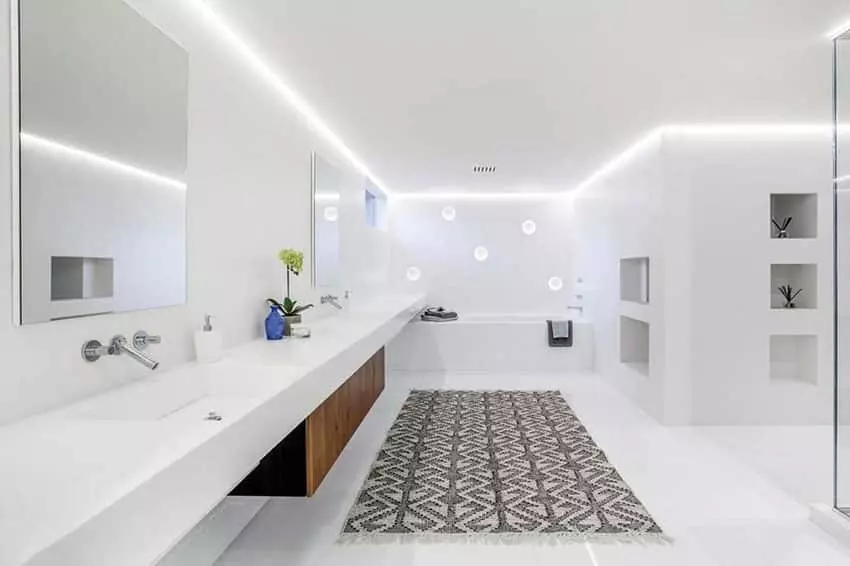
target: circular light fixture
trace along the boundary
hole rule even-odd
[[[532,220],[527,220],[522,223],[521,227],[524,234],[528,235],[532,235],[536,232],[537,228],[536,223]]]
[[[563,280],[559,277],[551,277],[548,281],[548,286],[550,290],[554,291],[558,291],[562,290],[563,286]]]
[[[481,262],[485,262],[489,257],[489,253],[486,247],[482,246],[479,246],[474,249],[474,256],[477,261]]]
[[[323,215],[325,220],[329,222],[336,222],[339,217],[339,212],[337,207],[333,206],[329,206],[324,209]]]
[[[409,281],[413,282],[418,281],[421,277],[421,271],[417,266],[412,266],[407,268],[406,273],[406,277]]]
[[[456,209],[451,206],[446,206],[441,210],[441,215],[444,220],[448,222],[454,221],[456,217]]]

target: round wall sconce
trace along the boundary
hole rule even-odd
[[[454,221],[456,217],[456,209],[451,206],[446,206],[441,210],[441,215],[444,220],[448,222]]]
[[[408,281],[414,282],[418,281],[421,277],[421,271],[417,266],[412,266],[407,268],[406,273],[406,277]]]
[[[532,220],[526,220],[521,224],[522,232],[526,235],[532,235],[536,232],[537,228],[536,223]]]
[[[486,247],[482,246],[479,246],[474,249],[474,255],[475,259],[479,262],[484,262],[489,258],[489,253]]]
[[[559,291],[563,289],[563,280],[559,277],[551,277],[548,281],[548,286],[551,291]]]
[[[329,222],[336,222],[339,217],[339,212],[337,207],[333,206],[329,206],[324,209],[323,215],[325,220]]]

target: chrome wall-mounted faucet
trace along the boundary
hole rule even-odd
[[[343,308],[342,304],[339,303],[339,297],[332,295],[328,295],[320,297],[320,303],[324,305],[325,304],[330,304],[339,310],[342,310]]]
[[[149,344],[158,344],[162,339],[158,336],[151,336],[142,330],[134,335],[132,344],[122,335],[115,335],[107,346],[96,340],[87,341],[82,348],[82,356],[88,362],[95,362],[104,356],[118,356],[124,353],[150,370],[156,370],[160,364],[142,352]]]

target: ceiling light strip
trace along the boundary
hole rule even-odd
[[[363,175],[370,178],[375,185],[389,197],[390,192],[379,178],[374,175],[365,164],[325,122],[303,97],[285,82],[264,62],[246,42],[239,37],[209,5],[202,0],[194,0],[195,4],[211,26],[241,55],[255,72],[272,86],[299,113],[307,120],[313,130],[328,142],[347,159]]]
[[[826,34],[826,37],[831,40],[837,40],[846,33],[850,31],[850,19],[838,26],[834,28]]]
[[[600,168],[577,186],[574,190],[574,194],[578,195],[597,182],[623,166],[634,157],[655,143],[659,141],[664,131],[664,128],[658,128],[651,131],[628,148],[623,152]]]
[[[24,148],[30,147],[60,154],[75,159],[87,162],[91,164],[145,179],[185,191],[188,187],[185,182],[165,176],[75,147],[67,145],[33,134],[21,132],[19,137]]]
[[[578,195],[599,181],[622,167],[638,154],[660,140],[666,135],[735,137],[742,136],[807,136],[811,135],[820,136],[830,136],[834,130],[834,126],[821,124],[673,124],[655,128],[645,135],[623,152],[604,165],[576,187],[573,192]]]
[[[408,200],[546,200],[568,196],[577,196],[599,181],[622,167],[643,151],[662,139],[664,135],[741,137],[752,136],[808,136],[831,135],[835,128],[831,125],[813,124],[674,124],[661,126],[651,130],[622,152],[602,166],[583,181],[573,190],[531,193],[516,192],[510,193],[486,193],[459,191],[455,192],[430,192],[400,193],[395,197]],[[849,176],[836,181],[840,183],[850,180]],[[846,130],[848,126],[839,126],[839,132]]]

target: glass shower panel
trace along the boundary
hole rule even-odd
[[[834,506],[850,516],[850,34],[835,41],[835,114],[836,120],[835,169],[836,180],[835,189],[835,212],[836,310],[836,386],[835,443],[835,501]]]

